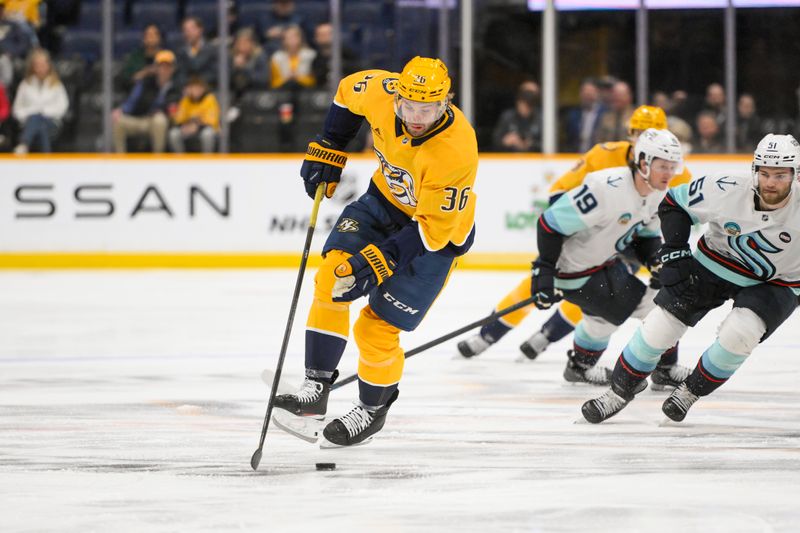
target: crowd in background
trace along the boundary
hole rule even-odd
[[[230,106],[225,117],[221,116],[218,98],[218,51],[215,0],[182,0],[176,3],[151,0],[116,0],[115,29],[136,32],[136,42],[114,61],[113,147],[116,152],[137,151],[156,152],[217,151],[222,121],[231,126],[233,151],[296,151],[321,127],[329,97],[333,28],[325,18],[311,17],[292,0],[240,0],[228,2]],[[19,153],[100,149],[100,106],[90,107],[101,95],[98,44],[79,39],[85,34],[99,35],[101,0],[0,0],[0,151]],[[596,143],[625,139],[627,121],[635,106],[630,84],[623,80],[606,76],[584,80],[579,87],[579,105],[562,109],[559,118],[559,152],[584,152]],[[671,130],[691,153],[725,153],[726,97],[722,84],[709,84],[704,97],[692,98],[686,91],[654,92],[649,103],[665,108]],[[517,87],[514,106],[495,116],[496,123],[480,141],[483,151],[538,152],[542,147],[542,124],[540,86],[529,78]],[[760,119],[755,99],[749,93],[738,94],[735,121],[736,151],[749,152],[766,131],[796,132],[793,120]],[[343,46],[343,72],[347,74],[362,68],[389,68],[351,47],[352,30]],[[369,37],[369,25],[381,25],[381,20],[364,21],[355,33]],[[368,132],[363,132],[355,149],[369,147]],[[434,50],[420,49],[419,54],[434,54]],[[321,102],[315,114],[308,111]],[[92,142],[80,143],[88,135]]]

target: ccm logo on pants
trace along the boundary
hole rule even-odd
[[[383,292],[383,297],[386,301],[390,302],[395,307],[409,314],[414,315],[420,311],[418,309],[414,309],[406,304],[400,301],[393,296],[387,292]]]

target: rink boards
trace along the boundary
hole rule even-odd
[[[270,156],[78,156],[3,157],[0,162],[0,268],[145,268],[284,267],[298,264],[312,202],[305,196],[298,172],[302,154]],[[461,262],[462,268],[526,268],[536,249],[535,221],[547,204],[549,184],[576,163],[577,155],[517,156],[482,155],[474,192],[478,195],[476,221],[478,230],[474,248]],[[318,252],[344,206],[364,192],[377,164],[373,156],[356,155],[350,158],[335,197],[322,203],[312,250]],[[687,164],[694,175],[722,172],[749,175],[749,156],[693,156]]]

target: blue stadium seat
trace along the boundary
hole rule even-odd
[[[122,31],[114,33],[114,58],[118,59],[123,57],[140,45],[142,41],[142,35],[140,31]]]
[[[81,29],[99,31],[101,28],[103,18],[102,11],[102,3],[88,3],[83,2],[80,8],[80,13],[77,27]],[[124,3],[117,2],[114,6],[113,11],[113,22],[115,30],[123,27],[125,23],[124,18]]]
[[[269,14],[269,8],[265,2],[259,2],[261,3],[246,4],[241,6],[238,13],[238,21],[240,27],[253,27],[260,31],[261,20],[266,18]]]
[[[310,32],[319,24],[330,21],[329,10],[329,4],[326,2],[296,2],[296,8],[297,12],[301,13],[306,19],[309,30]],[[306,36],[310,38],[312,36]]]
[[[68,30],[63,37],[61,45],[61,57],[68,58],[80,57],[89,63],[93,63],[99,59],[101,51],[101,34],[99,31],[79,30]]]
[[[202,2],[204,3],[193,3],[186,5],[184,16],[186,17],[193,16],[199,18],[203,23],[206,32],[213,32],[218,26],[218,6],[215,1],[214,3]]]
[[[380,24],[382,15],[382,5],[378,2],[349,1],[342,4],[342,18],[344,26],[353,25],[367,25]]]
[[[134,4],[131,13],[131,28],[138,29],[142,29],[149,24],[156,24],[162,29],[162,33],[177,27],[177,6],[171,2],[167,2],[166,5],[155,3],[140,3]]]

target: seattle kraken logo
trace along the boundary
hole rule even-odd
[[[621,253],[630,245],[634,238],[635,234],[645,225],[641,220],[635,224],[621,237],[617,241],[615,245],[617,252]]]
[[[772,262],[764,255],[766,253],[773,254],[781,252],[783,250],[776,247],[762,235],[760,231],[743,235],[728,237],[728,245],[739,257],[737,261],[740,265],[751,272],[756,277],[763,280],[769,280],[775,276],[776,269]]]
[[[381,171],[394,198],[401,204],[413,207],[417,207],[417,200],[415,196],[414,185],[414,181],[409,172],[399,167],[390,164],[382,154],[376,148],[375,151],[380,161],[381,167]]]

